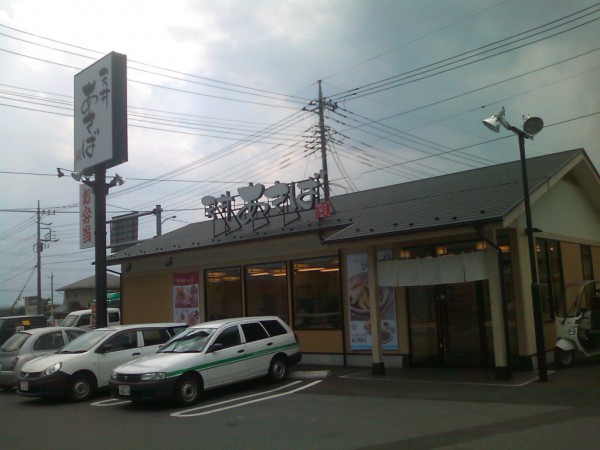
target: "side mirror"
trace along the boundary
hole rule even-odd
[[[221,350],[225,348],[225,347],[223,344],[219,343],[214,343],[209,349],[207,353],[215,352]]]

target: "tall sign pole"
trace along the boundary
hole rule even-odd
[[[109,188],[122,183],[120,176],[107,185],[106,180],[106,169],[126,162],[128,157],[127,140],[127,99],[126,56],[113,51],[75,76],[75,156],[75,171],[76,177],[92,188],[94,196],[94,226],[96,301],[96,327],[107,326],[106,223],[106,198]],[[89,223],[84,225],[89,228]]]

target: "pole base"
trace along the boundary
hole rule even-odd
[[[376,375],[381,376],[386,375],[385,364],[382,362],[378,363],[373,363],[372,366],[372,375]]]
[[[494,369],[494,377],[496,381],[502,381],[511,380],[512,378],[512,374],[510,368],[505,366],[496,366]]]

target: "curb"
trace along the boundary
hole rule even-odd
[[[293,371],[289,373],[289,378],[296,379],[315,379],[326,378],[331,374],[331,370],[314,370],[312,371]]]

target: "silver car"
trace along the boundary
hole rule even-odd
[[[69,327],[44,327],[21,331],[16,333],[3,343],[0,349],[0,387],[6,390],[10,389],[16,385],[16,378],[22,366],[27,362],[35,358],[55,352],[80,335],[85,334],[86,330]]]

